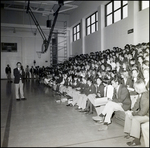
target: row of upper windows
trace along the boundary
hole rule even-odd
[[[128,1],[115,1],[113,0],[111,1],[105,5],[105,26],[108,26],[112,24],[125,18],[128,17]],[[93,13],[93,14],[86,18],[86,35],[88,35],[97,31],[98,31],[98,11],[97,11]],[[75,41],[81,38],[81,25],[80,23],[73,27],[73,41]],[[140,10],[142,10],[149,7],[149,1],[139,1]]]

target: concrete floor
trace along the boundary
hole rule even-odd
[[[99,126],[92,120],[92,116],[96,116],[96,113],[90,115],[83,113],[79,112],[73,107],[67,107],[65,102],[58,103],[54,100],[57,98],[52,96],[52,90],[43,84],[39,84],[36,80],[29,80],[24,84],[24,88],[25,96],[27,100],[19,102],[15,100],[14,89],[14,83],[7,83],[7,80],[1,80],[1,147],[127,147],[126,142],[127,142],[133,139],[124,139],[123,126],[122,126],[114,122],[110,125],[108,131],[98,131]]]

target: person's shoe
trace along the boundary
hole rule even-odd
[[[16,101],[20,101],[20,99],[16,99]]]
[[[26,98],[21,98],[21,100],[26,100]]]
[[[93,114],[93,111],[89,111],[91,112],[85,112],[88,114]]]
[[[130,137],[130,135],[128,134],[124,136],[124,138],[129,139]]]
[[[104,121],[104,125],[109,125],[109,123],[105,122]]]
[[[88,110],[84,109],[83,109],[78,112],[88,112]]]
[[[103,117],[97,116],[95,116],[91,118],[95,121],[103,121]]]
[[[70,106],[70,104],[65,105],[68,106]]]
[[[128,144],[126,145],[130,146],[134,146],[141,145],[141,143],[139,142],[135,142],[135,140],[131,141],[126,143]]]
[[[108,125],[103,125],[105,124],[99,126],[101,127],[97,130],[99,131],[103,131],[108,129]]]
[[[70,104],[70,108],[71,107],[74,105]]]
[[[101,117],[104,117],[104,115],[102,114],[98,115]]]

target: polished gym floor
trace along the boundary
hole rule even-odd
[[[123,126],[122,126],[114,122],[110,125],[107,131],[98,131],[99,125],[92,120],[92,116],[96,116],[96,113],[92,114],[86,114],[75,110],[75,107],[66,107],[67,102],[56,102],[56,99],[59,99],[60,96],[53,96],[53,92],[47,85],[41,84],[35,80],[27,80],[24,85],[24,90],[25,96],[28,100],[16,101],[14,91],[15,93],[14,83],[8,83],[7,80],[1,80],[1,147],[127,147],[126,142],[133,140],[131,139],[124,139]]]

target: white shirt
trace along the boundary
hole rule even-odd
[[[115,88],[111,85],[109,85],[105,87],[104,90],[104,98],[106,93],[106,97],[111,99],[112,100],[114,89]],[[107,95],[106,92],[106,88],[107,90]]]

